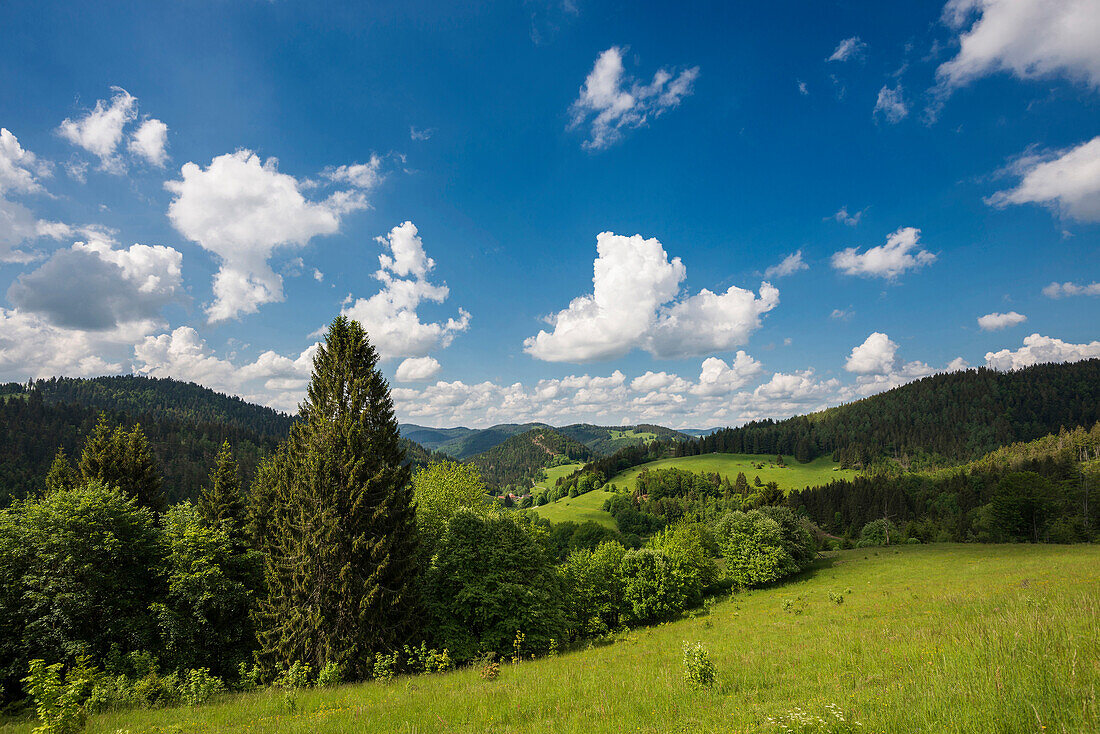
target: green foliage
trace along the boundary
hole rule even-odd
[[[901,539],[895,525],[887,519],[883,518],[868,522],[862,529],[860,534],[859,547],[884,546],[898,543]]]
[[[812,536],[786,508],[763,508],[746,512],[735,511],[724,516],[715,524],[714,537],[726,562],[726,573],[737,586],[744,588],[771,583],[808,567],[816,554],[816,547]]]
[[[168,586],[164,599],[153,604],[152,608],[158,620],[163,648],[174,667],[187,668],[208,667],[223,676],[231,674],[250,656],[255,643],[255,632],[250,616],[262,583],[262,560],[258,553],[234,543],[229,533],[233,530],[233,521],[228,519],[215,526],[206,525],[196,507],[186,502],[169,509],[163,520],[163,537],[167,555],[165,564]]]
[[[633,625],[670,619],[682,611],[688,599],[690,579],[684,577],[681,567],[663,552],[647,548],[625,552],[619,569],[623,579],[624,622]]]
[[[264,497],[269,526],[260,538],[266,553],[267,598],[261,603],[261,641],[265,658],[277,662],[304,661],[319,667],[330,661],[341,665],[352,678],[370,676],[375,653],[396,648],[411,632],[416,616],[417,558],[416,530],[409,469],[405,466],[388,386],[377,366],[378,356],[359,323],[340,317],[334,320],[314,358],[313,374],[301,410],[301,422],[294,427],[279,460],[260,476],[271,485],[256,494]]]
[[[709,651],[705,645],[699,642],[692,644],[684,642],[682,649],[682,663],[686,680],[691,687],[697,690],[712,689],[717,681],[717,669],[710,657]]]
[[[584,549],[572,551],[561,568],[565,588],[563,596],[565,617],[567,621],[569,639],[600,636],[620,627],[623,613],[624,582],[620,569],[626,550],[620,543],[604,542],[593,550]]]
[[[681,579],[685,596],[685,606],[695,606],[702,602],[703,592],[718,581],[719,570],[714,558],[720,553],[717,544],[709,528],[702,523],[684,523],[669,528],[657,534],[649,543],[649,547],[664,552],[677,567],[677,576]]]
[[[342,668],[336,663],[330,662],[325,664],[319,672],[317,678],[315,685],[318,688],[329,688],[337,686],[344,682],[344,674]]]
[[[278,665],[276,669],[276,676],[272,684],[275,687],[290,691],[310,687],[312,679],[312,666],[308,663],[297,660],[288,666]]]
[[[245,521],[245,503],[241,488],[238,465],[233,456],[230,444],[227,439],[222,445],[216,458],[215,468],[211,473],[208,486],[204,488],[198,504],[204,519],[211,525],[220,525],[228,521],[238,529],[243,528]]]
[[[527,487],[541,477],[543,468],[553,465],[555,461],[560,463],[585,460],[592,456],[591,450],[554,429],[539,427],[511,437],[488,450],[469,457],[468,461],[477,467],[487,482],[496,488],[515,483]]]
[[[416,510],[416,523],[421,538],[428,548],[434,548],[443,533],[448,521],[461,509],[468,509],[476,514],[487,515],[493,511],[487,500],[487,492],[478,468],[471,464],[445,460],[419,468],[412,476],[413,494]]]
[[[96,682],[97,674],[86,658],[81,657],[66,675],[62,673],[63,663],[46,664],[41,658],[30,661],[28,674],[23,680],[27,690],[33,701],[40,725],[34,729],[34,734],[75,734],[83,729],[87,713],[84,705]]]
[[[95,482],[70,490],[56,490],[40,498],[20,501],[0,514],[0,629],[1,663],[4,689],[14,693],[30,658],[69,662],[85,654],[102,661],[114,645],[129,649],[151,646],[156,629],[148,606],[164,592],[158,570],[161,564],[162,551],[152,514],[116,489]]]
[[[81,483],[81,477],[69,460],[64,448],[58,448],[56,455],[45,478],[45,485],[48,491],[54,491],[71,490]]]
[[[375,680],[384,682],[392,680],[395,676],[397,671],[397,653],[386,654],[376,653],[374,659],[372,674]]]
[[[185,704],[191,706],[199,705],[226,691],[225,683],[219,678],[210,674],[209,669],[205,668],[191,669],[184,675],[179,687],[180,700]]]
[[[140,424],[136,425],[127,433],[121,426],[111,429],[104,414],[88,439],[81,454],[78,468],[84,482],[98,481],[108,486],[119,488],[125,495],[136,499],[139,504],[156,512],[164,509],[166,500],[161,488],[160,471]]]
[[[452,516],[438,545],[426,578],[426,597],[431,620],[430,626],[436,645],[451,650],[457,660],[469,660],[479,651],[509,649],[516,629],[524,629],[531,650],[546,650],[550,638],[561,638],[563,627],[561,582],[553,566],[545,535],[523,518],[511,514],[486,518],[465,509]]]

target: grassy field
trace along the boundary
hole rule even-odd
[[[611,492],[600,490],[594,490],[573,498],[565,497],[540,507],[533,508],[540,516],[556,523],[566,521],[572,521],[580,523],[590,520],[613,529],[618,528],[613,517],[602,508],[606,500],[612,496]]]
[[[770,589],[738,594],[716,604],[711,614],[619,635],[613,644],[503,667],[499,679],[485,682],[474,669],[299,693],[292,712],[279,692],[234,695],[203,707],[110,713],[91,718],[87,729],[93,733],[274,732],[547,732],[783,732],[775,721],[797,709],[819,716],[832,704],[859,728],[795,728],[786,731],[898,733],[1100,732],[1100,546],[987,546],[933,545],[840,552],[796,580]],[[705,644],[718,668],[719,683],[715,690],[693,691],[684,682],[680,648],[685,641]],[[3,734],[26,734],[31,723],[0,725]]]
[[[583,462],[578,462],[547,468],[543,470],[543,478],[532,486],[535,494],[554,487],[556,481],[561,477],[566,476],[583,467]]]
[[[628,439],[641,439],[647,441],[657,438],[656,434],[652,432],[641,431],[637,431],[633,429],[627,430],[623,430],[609,429],[609,435],[613,440]]]
[[[743,454],[705,454],[696,456],[662,459],[632,468],[617,474],[609,482],[633,490],[634,480],[642,470],[658,468],[677,468],[695,472],[716,472],[733,482],[739,472],[744,472],[751,486],[758,475],[762,482],[776,481],[782,490],[801,489],[805,487],[824,484],[835,479],[855,477],[858,472],[842,469],[828,457],[820,457],[804,465],[788,456],[783,458],[787,463],[785,468],[774,464],[775,456]],[[755,468],[761,463],[765,465],[760,469]]]

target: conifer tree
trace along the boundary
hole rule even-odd
[[[334,320],[314,359],[307,397],[300,407],[300,422],[295,425],[279,460],[271,464],[260,491],[272,494],[270,528],[266,535],[268,596],[261,607],[263,653],[271,663],[308,662],[316,668],[334,662],[356,677],[367,677],[375,653],[392,650],[406,640],[417,615],[416,530],[409,470],[404,464],[389,387],[377,367],[378,356],[360,325],[341,316]]]
[[[111,429],[105,415],[101,415],[95,428],[85,444],[78,467],[84,482],[96,480],[119,489],[129,496],[136,498],[139,504],[158,512],[165,508],[166,502],[162,489],[159,467],[139,423],[128,434],[121,426]]]
[[[51,492],[72,489],[80,484],[80,476],[71,463],[64,449],[59,447],[45,479],[47,490]]]
[[[245,505],[239,478],[238,465],[232,453],[230,444],[227,439],[222,445],[216,459],[216,464],[210,476],[209,485],[203,489],[199,502],[200,510],[204,519],[213,526],[223,525],[228,520],[238,530],[243,530],[245,518]]]

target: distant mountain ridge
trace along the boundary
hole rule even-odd
[[[464,460],[494,448],[513,436],[537,429],[550,429],[585,446],[596,456],[608,455],[625,447],[640,445],[655,439],[661,440],[686,439],[690,435],[675,430],[651,424],[611,427],[588,424],[575,424],[559,427],[537,422],[500,424],[484,429],[473,429],[465,427],[443,428],[434,428],[402,423],[399,428],[403,436],[422,445],[427,449],[445,454],[455,459]]]

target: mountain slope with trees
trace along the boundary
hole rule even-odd
[[[40,490],[58,447],[71,457],[80,457],[85,437],[92,433],[102,413],[111,425],[131,428],[139,423],[164,476],[164,491],[168,502],[197,498],[224,442],[229,442],[237,459],[242,482],[249,482],[261,457],[270,454],[298,419],[200,386],[169,379],[124,376],[87,379],[57,378],[36,381],[29,386],[14,383],[0,384],[0,505]],[[418,467],[431,460],[428,450],[403,437],[399,439],[408,463]]]
[[[471,457],[468,461],[478,468],[483,479],[491,486],[501,488],[507,485],[515,485],[526,488],[541,476],[543,468],[557,464],[588,460],[593,453],[584,445],[554,429],[546,428],[537,428],[512,437],[488,450]]]

